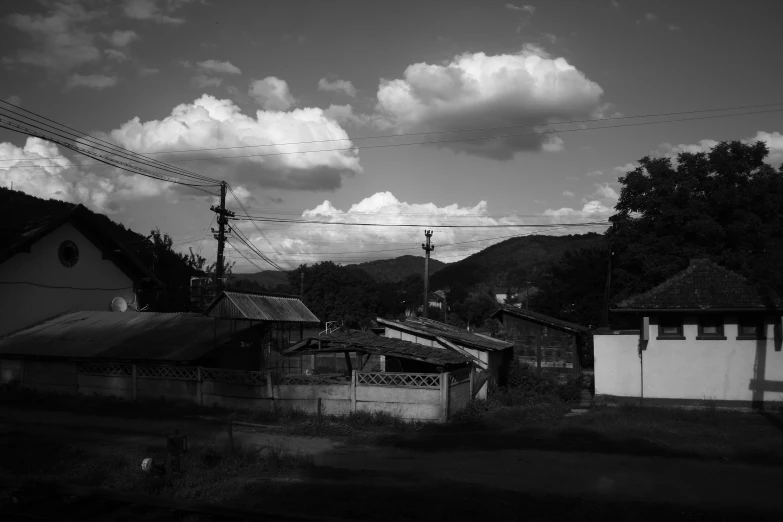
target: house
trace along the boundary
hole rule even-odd
[[[587,327],[548,316],[515,306],[505,305],[490,316],[499,320],[506,331],[506,339],[514,343],[514,355],[520,363],[540,369],[545,368],[549,371],[570,371],[580,374],[583,364],[590,334]]]
[[[705,259],[693,259],[687,268],[651,290],[616,303],[610,310],[614,314],[634,318],[640,328],[632,330],[607,329],[594,331],[595,373],[595,390],[597,398],[640,399],[657,403],[686,403],[710,400],[722,405],[760,407],[769,402],[780,404],[783,399],[783,352],[781,348],[781,318],[783,314],[783,299],[770,290],[752,283],[738,274]]]
[[[447,307],[447,297],[444,290],[439,290],[429,293],[428,305],[430,309],[435,308],[439,310],[443,313],[444,307]],[[406,307],[405,316],[408,317],[414,317],[423,313],[423,305],[421,304],[410,304]]]
[[[161,289],[162,285],[131,251],[124,247],[91,212],[81,205],[73,205],[64,211],[30,212],[4,222],[0,231],[0,289],[0,337],[63,313],[82,310],[109,310],[112,300],[119,297],[131,304],[138,303],[139,293]]]
[[[540,293],[540,289],[534,286],[529,286],[525,287],[521,286],[508,286],[506,287],[497,287],[493,288],[493,293],[497,302],[502,305],[511,304],[518,307],[523,307],[529,304],[531,298]],[[514,301],[513,303],[508,303],[508,299]]]
[[[384,337],[400,339],[440,349],[451,350],[463,355],[470,357],[476,367],[486,372],[486,381],[477,386],[476,398],[487,398],[488,392],[504,385],[510,363],[513,357],[513,344],[508,342],[472,332],[437,321],[429,319],[408,317],[404,322],[386,320],[380,318],[376,319],[380,325],[385,327]]]

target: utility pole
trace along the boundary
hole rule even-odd
[[[446,286],[443,291],[444,291],[444,300],[443,304],[444,310],[444,321],[443,319],[444,324],[448,324],[448,315],[447,296],[450,291],[450,287]]]
[[[217,218],[218,230],[212,229],[213,234],[218,243],[216,267],[216,292],[218,296],[223,289],[224,251],[224,246],[226,239],[228,221],[228,217],[234,217],[235,214],[225,208],[226,198],[227,184],[225,181],[220,183],[220,207],[214,206],[210,207],[212,211],[218,214]]]
[[[426,244],[422,243],[422,247],[425,251],[424,289],[423,317],[428,319],[429,298],[428,300],[429,286],[429,264],[430,252],[436,247],[429,242],[432,235],[432,230],[425,230]]]
[[[304,274],[303,270],[300,274],[300,298],[303,302],[304,290]]]

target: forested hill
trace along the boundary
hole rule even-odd
[[[525,280],[531,276],[534,271],[543,268],[549,264],[558,262],[566,251],[576,250],[581,248],[600,247],[606,244],[605,235],[596,233],[590,233],[581,235],[549,236],[541,235],[513,238],[491,246],[458,262],[450,263],[430,278],[431,288],[436,289],[457,285],[468,287],[481,283],[496,286],[524,284]]]
[[[415,274],[423,274],[424,268],[424,256],[405,255],[392,259],[380,260],[362,263],[355,266],[367,273],[377,282],[400,282],[408,276]],[[448,265],[431,257],[429,267],[430,274],[434,274]]]

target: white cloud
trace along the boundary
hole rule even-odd
[[[378,192],[343,210],[336,207],[328,200],[302,213],[301,220],[340,223],[371,223],[394,224],[426,223],[434,229],[433,242],[437,245],[433,257],[448,262],[454,262],[502,240],[496,237],[538,233],[539,229],[521,226],[533,224],[548,224],[561,220],[548,216],[520,218],[512,215],[498,218],[490,216],[487,201],[480,201],[472,207],[455,204],[440,206],[434,203],[410,203],[398,200],[391,192]],[[422,227],[361,227],[294,224],[274,231],[271,239],[282,253],[294,263],[308,263],[330,259],[340,263],[351,263],[407,255],[421,255]],[[517,225],[499,230],[438,228],[438,225],[455,224],[468,225]],[[242,230],[256,242],[259,248],[265,248],[263,242],[249,225]],[[550,233],[574,233],[574,229],[561,229]],[[463,244],[450,245],[459,242]]]
[[[579,210],[565,207],[558,209],[548,209],[544,211],[544,215],[556,218],[572,218],[589,217],[599,219],[606,218],[614,214],[614,210],[597,200],[593,200],[584,204],[583,208]]]
[[[526,132],[545,130],[545,123],[599,117],[603,109],[601,104],[602,88],[562,58],[554,58],[538,46],[526,45],[520,53],[489,56],[483,53],[463,54],[442,65],[415,63],[405,70],[403,79],[382,80],[378,92],[377,110],[379,126],[394,129],[399,133],[437,131],[462,128],[540,125]],[[448,143],[436,145],[465,153],[508,161],[519,151],[556,150],[562,149],[562,139],[542,133],[534,135]],[[480,137],[484,133],[466,134],[465,138]]]
[[[562,195],[569,197],[573,197],[576,195],[572,192],[567,190],[563,192]]]
[[[656,15],[653,13],[646,13],[645,15],[645,19],[649,22],[653,22],[657,20],[657,15]]]
[[[348,104],[344,105],[337,105],[333,104],[323,111],[325,115],[341,124],[348,123],[357,126],[369,124],[372,120],[372,116],[361,114],[355,114],[352,106]]]
[[[66,88],[84,87],[101,90],[107,88],[115,86],[118,81],[116,77],[99,74],[82,75],[80,74],[73,74],[67,79]]]
[[[668,24],[667,27],[669,31],[676,32],[681,31],[681,29],[679,26],[672,24]]]
[[[506,3],[505,6],[508,9],[522,12],[527,13],[532,15],[536,10],[535,6],[530,5],[526,5],[518,6],[512,3]]]
[[[85,64],[100,60],[101,56],[100,50],[94,45],[95,34],[85,29],[86,22],[98,16],[98,12],[87,12],[79,3],[60,3],[52,5],[51,9],[44,14],[12,14],[6,18],[7,23],[30,36],[34,43],[34,47],[18,49],[15,56],[4,56],[5,63],[16,63],[35,66],[59,72],[67,71]]]
[[[620,3],[615,0],[611,0],[612,5],[616,8],[618,8],[620,5]]]
[[[16,95],[12,95],[4,99],[6,102],[16,106],[21,106],[21,101],[22,101],[20,97]]]
[[[200,74],[191,78],[191,83],[195,86],[199,88],[217,87],[220,86],[223,80],[222,78],[209,76],[204,74]]]
[[[362,172],[357,151],[351,150],[299,153],[324,148],[316,144],[286,145],[272,145],[317,140],[346,140],[340,144],[350,148],[351,143],[345,130],[318,108],[303,108],[287,112],[258,110],[254,118],[245,114],[230,100],[221,100],[205,94],[193,102],[175,107],[170,115],[160,120],[142,122],[136,117],[110,133],[111,139],[125,148],[144,153],[171,150],[223,148],[222,150],[203,150],[185,154],[176,154],[176,159],[199,158],[217,158],[213,160],[181,165],[187,168],[197,165],[202,172],[208,172],[210,176],[228,180],[252,190],[258,187],[272,187],[307,190],[332,190],[340,187],[343,176],[350,176]],[[174,158],[161,155],[155,157],[164,161]],[[249,147],[233,150],[225,147]],[[223,159],[227,156],[239,156],[235,159]]]
[[[285,111],[295,104],[295,100],[291,94],[287,82],[276,77],[271,76],[261,80],[257,80],[250,83],[249,95],[260,105],[267,111]]]
[[[770,152],[766,159],[767,163],[777,166],[781,165],[783,162],[783,135],[779,132],[774,132],[770,133],[765,131],[758,131],[756,135],[750,138],[743,140],[746,143],[753,143],[757,141],[761,141],[765,142]]]
[[[352,97],[356,96],[357,90],[350,81],[342,80],[338,79],[333,81],[330,81],[325,78],[321,78],[318,83],[318,89],[323,91],[340,92]]]
[[[601,170],[595,170],[587,173],[586,176],[590,177],[594,177],[601,176],[605,173]]]
[[[210,60],[212,59],[196,63],[203,70],[225,74],[241,74],[241,70],[228,61]]]
[[[631,163],[627,163],[626,165],[614,167],[613,170],[616,174],[620,175],[621,174],[625,174],[634,170],[638,167],[637,166]]]
[[[116,61],[121,62],[128,60],[128,56],[121,51],[114,49],[108,48],[104,49],[104,53],[111,59]]]
[[[615,202],[619,199],[619,194],[607,183],[605,184],[595,184],[596,190],[591,196],[598,198]]]
[[[107,40],[111,42],[115,47],[126,47],[132,42],[138,39],[138,36],[136,32],[131,30],[115,30],[110,34],[105,36]]]
[[[95,168],[91,166],[75,166],[71,160],[62,155],[56,145],[37,138],[29,137],[22,148],[6,142],[0,144],[0,186],[9,186],[13,183],[14,189],[45,199],[51,198],[74,203],[82,203],[98,211],[111,213],[118,202],[167,194],[169,184],[134,175],[128,175],[117,169]]]
[[[193,0],[125,0],[124,11],[125,15],[130,18],[140,20],[147,20],[163,24],[179,25],[186,21],[182,18],[172,17],[172,13]]]
[[[555,44],[557,41],[557,36],[551,33],[544,33],[543,36],[550,44]]]

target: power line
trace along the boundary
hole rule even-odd
[[[288,220],[273,218],[242,218],[236,217],[232,220],[247,220],[280,223],[303,224],[334,225],[341,226],[363,226],[386,227],[419,227],[442,228],[526,228],[551,227],[553,224],[504,224],[482,225],[449,225],[427,224],[391,224],[385,223],[381,224],[367,223],[330,222],[302,220]],[[576,223],[558,223],[557,225],[565,227],[607,225],[609,221],[594,221],[596,222]]]
[[[118,291],[132,289],[132,286],[126,287],[112,288],[90,287],[81,287],[59,286],[47,285],[26,281],[0,281],[0,285],[26,285],[45,288],[54,289],[84,290],[87,291]]]
[[[419,132],[343,138],[292,142],[220,147],[185,149],[164,151],[159,151],[143,153],[145,155],[151,155],[175,153],[180,153],[265,147],[273,147],[346,141],[354,141],[428,135],[437,134],[444,134],[464,132],[472,132],[533,127],[548,125],[557,125],[587,123],[605,121],[611,121],[692,114],[723,111],[742,110],[783,105],[783,103],[764,104],[724,108],[707,109],[687,111],[658,113],[632,116],[625,116],[605,118],[596,118],[580,120],[569,120],[560,122],[525,124],[501,126],[468,128],[437,131],[429,131]]]
[[[783,108],[770,110],[698,117],[674,119],[651,122],[643,122],[576,129],[551,130],[538,132],[518,133],[438,140],[403,143],[383,144],[300,151],[292,151],[257,154],[226,156],[214,156],[197,158],[169,159],[168,163],[199,161],[211,161],[221,159],[237,159],[255,157],[261,157],[311,153],[353,151],[368,149],[396,147],[485,140],[527,136],[556,134],[640,126],[688,121],[692,121],[749,115],[770,113],[783,111]],[[74,164],[73,166],[88,166],[91,164]],[[39,159],[58,159],[53,157],[42,157]],[[29,159],[12,161],[39,161]]]

